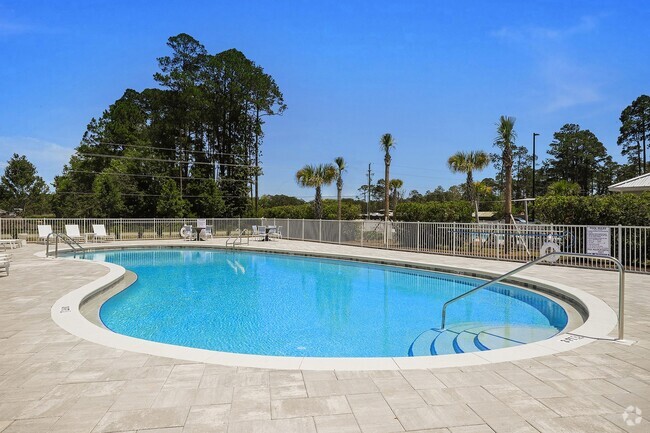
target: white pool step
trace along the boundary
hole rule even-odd
[[[475,352],[516,346],[549,338],[558,332],[553,328],[518,325],[505,326],[483,325],[475,323],[462,323],[451,326],[444,330],[433,328],[422,332],[412,343],[408,352],[408,356],[425,356]]]
[[[431,356],[431,347],[433,342],[440,333],[440,330],[430,329],[425,331],[416,338],[409,349],[409,356]]]

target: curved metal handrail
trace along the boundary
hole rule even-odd
[[[505,274],[493,279],[447,301],[443,306],[441,320],[441,329],[445,330],[446,316],[446,310],[449,305],[481,289],[485,288],[501,281],[552,256],[559,256],[574,257],[606,260],[614,263],[618,269],[619,275],[618,336],[619,341],[624,339],[624,301],[625,281],[624,276],[625,272],[624,267],[618,259],[610,256],[563,252],[552,252],[537,258]]]
[[[52,232],[47,235],[46,240],[46,257],[50,256],[49,255],[50,237],[55,237],[55,250],[54,257],[58,257],[58,240],[61,239],[65,243],[72,249],[74,253],[81,252],[79,253],[84,253],[84,248],[76,241],[70,237],[66,234],[56,232]]]

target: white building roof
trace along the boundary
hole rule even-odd
[[[637,192],[650,191],[650,172],[645,174],[641,175],[634,178],[617,183],[608,187],[609,190],[613,192]]]

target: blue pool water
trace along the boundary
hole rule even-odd
[[[119,264],[136,273],[139,279],[128,288],[106,301],[100,309],[100,317],[106,327],[115,332],[143,339],[171,344],[229,352],[287,356],[369,357],[412,356],[477,351],[511,346],[550,337],[563,329],[567,322],[566,311],[550,299],[522,289],[500,285],[478,292],[448,307],[447,331],[438,330],[443,302],[480,284],[482,280],[439,273],[348,261],[235,251],[192,249],[156,249],[96,252],[86,254],[86,258]]]

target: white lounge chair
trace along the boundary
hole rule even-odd
[[[43,242],[44,243],[49,235],[53,232],[52,227],[51,225],[38,225],[38,240]]]
[[[11,258],[11,254],[0,254],[0,269],[4,269],[5,273],[6,271],[7,277],[9,274],[9,270]]]
[[[111,240],[115,240],[115,236],[107,234],[107,232],[104,224],[94,224],[92,225],[93,229],[93,238],[98,242]]]
[[[67,236],[75,241],[79,242],[86,239],[81,235],[80,230],[78,225],[74,224],[75,225],[65,225],[65,229],[66,233]]]
[[[268,234],[267,227],[265,226],[258,226],[258,235],[260,239],[258,239],[263,241],[268,240]]]
[[[184,241],[191,241],[196,240],[196,235],[197,237],[196,231],[194,230],[192,225],[183,225],[183,226],[180,231],[180,234]]]
[[[213,237],[212,226],[208,225],[201,231],[200,236],[200,237],[202,240],[213,239]]]
[[[17,239],[0,239],[0,246],[1,244],[3,246],[5,251],[6,251],[8,245],[11,249],[19,248],[18,247],[22,246],[21,241]]]
[[[256,225],[252,225],[252,230],[251,237],[258,240],[264,236],[265,234],[263,233],[264,229],[264,227],[261,227]],[[262,229],[262,231],[259,230]]]
[[[281,230],[282,226],[269,226],[268,229],[268,234],[269,238],[272,237],[274,237],[280,239],[282,238]]]

